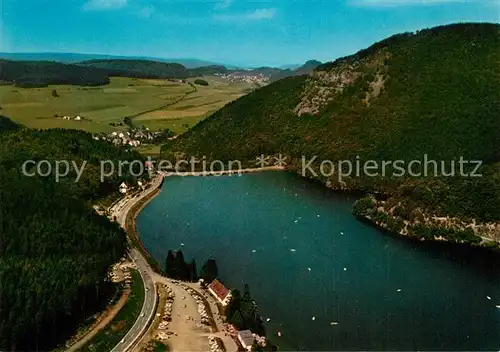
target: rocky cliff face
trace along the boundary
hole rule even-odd
[[[377,200],[371,195],[360,200],[355,204],[354,211],[355,215],[363,218],[387,230],[404,236],[411,237],[421,240],[432,240],[462,243],[467,243],[478,246],[483,246],[495,248],[500,248],[500,223],[496,222],[483,222],[472,219],[468,221],[454,217],[439,216],[424,213],[420,208],[410,209],[406,209],[401,202],[395,202],[390,199],[386,201]]]
[[[295,109],[297,115],[309,114],[314,115],[319,113],[321,109],[334,101],[337,95],[342,93],[349,86],[357,82],[364,85],[364,92],[359,98],[363,101],[365,105],[368,105],[371,99],[378,97],[383,89],[387,76],[388,67],[387,63],[391,56],[387,49],[382,49],[375,55],[357,60],[345,60],[340,62],[332,68],[325,70],[319,69],[311,74],[306,83],[300,102]]]

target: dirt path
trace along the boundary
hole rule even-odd
[[[98,322],[80,339],[74,344],[65,351],[67,352],[75,352],[82,348],[86,344],[91,340],[112,321],[125,304],[129,296],[130,292],[130,288],[128,287],[123,291],[122,295],[117,303],[101,314]]]

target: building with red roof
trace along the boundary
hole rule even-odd
[[[230,290],[225,287],[221,282],[216,279],[208,286],[208,290],[217,300],[220,303],[224,306],[227,306],[232,297]]]

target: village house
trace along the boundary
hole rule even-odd
[[[140,131],[139,131],[134,134],[134,138],[140,139],[142,138],[146,138],[147,136],[144,132]]]
[[[119,187],[119,189],[120,193],[125,194],[127,192],[128,188],[128,186],[124,183],[126,182],[122,182]]]
[[[251,331],[249,330],[243,330],[238,332],[237,337],[243,348],[244,348],[248,351],[251,351],[253,343],[254,343],[254,337]]]
[[[221,282],[216,279],[208,286],[208,291],[216,298],[218,302],[224,306],[227,306],[230,301],[232,297],[230,290],[225,287]]]
[[[145,161],[145,166],[149,172],[154,171],[154,165],[152,161]]]

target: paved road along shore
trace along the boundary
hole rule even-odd
[[[135,323],[119,344],[113,348],[112,352],[125,352],[131,350],[147,328],[155,312],[157,295],[155,286],[152,277],[154,272],[140,251],[132,247],[129,253],[129,255],[139,271],[144,283],[145,291],[145,299],[139,316]],[[152,182],[151,186],[144,192],[133,198],[127,197],[113,206],[112,215],[117,217],[118,223],[124,228],[127,216],[132,207],[145,197],[156,191],[160,185],[163,178],[160,174]]]

